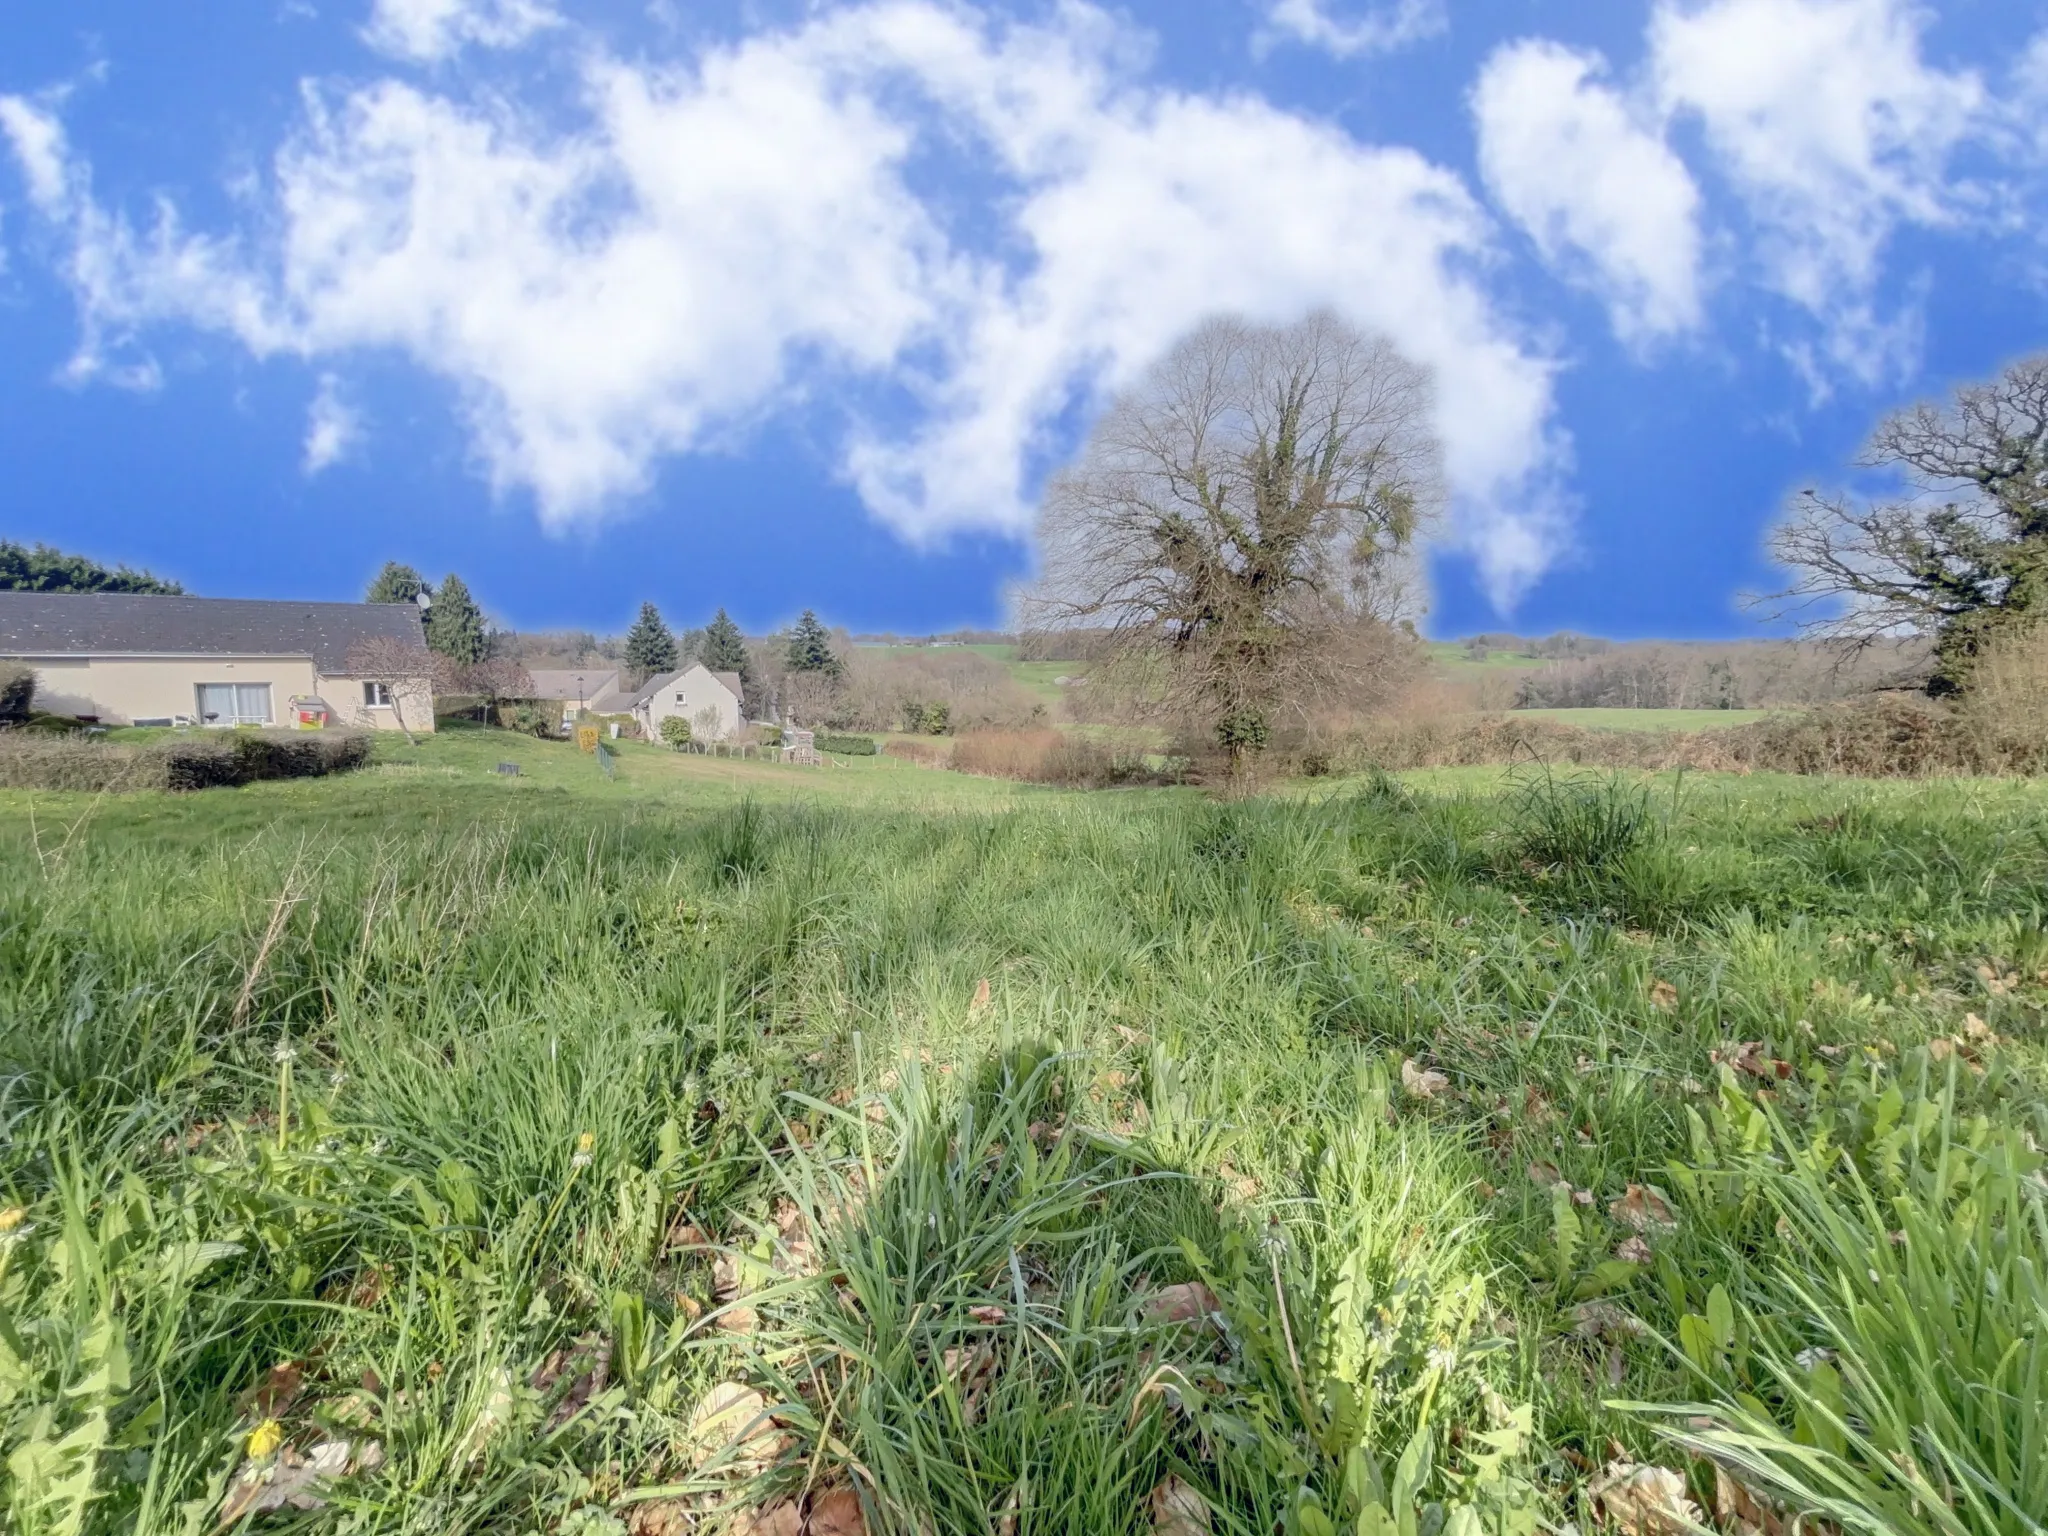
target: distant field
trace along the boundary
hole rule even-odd
[[[1066,691],[1054,681],[1059,676],[1070,676],[1085,670],[1085,663],[1068,662],[1026,661],[1018,658],[1016,646],[1002,643],[978,643],[965,645],[938,647],[907,645],[861,647],[888,655],[929,654],[941,655],[950,650],[972,651],[1004,665],[1018,684],[1051,711],[1056,711]]]
[[[1736,726],[1767,718],[1773,710],[1577,708],[1514,709],[1511,713],[1517,718],[1540,718],[1591,729],[1646,731],[1692,731]]]

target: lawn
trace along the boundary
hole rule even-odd
[[[2048,1386],[2048,1219],[2042,1178],[2048,787],[2011,783],[1563,777],[1471,770],[1313,785],[1232,805],[1180,791],[1034,791],[872,759],[812,771],[628,749],[610,782],[573,746],[452,731],[351,778],[168,796],[0,798],[0,1487],[14,1531],[570,1532],[1145,1532],[1667,1530],[1642,1513],[1689,1503],[1726,1530],[1775,1527],[1781,1497],[1848,1530],[2020,1534],[2048,1503],[2038,1404]]]

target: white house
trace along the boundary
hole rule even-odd
[[[650,680],[632,698],[631,711],[649,739],[660,740],[660,725],[663,719],[679,715],[690,724],[693,742],[725,741],[738,733],[743,722],[743,686],[737,672],[712,672],[697,662],[680,671],[661,675]]]
[[[620,675],[616,668],[590,667],[578,669],[529,669],[533,689],[528,696],[535,701],[559,701],[562,713],[561,724],[565,731],[572,727],[579,709],[598,715],[632,714],[633,694],[620,688]]]
[[[111,725],[139,723],[276,726],[321,723],[431,731],[434,727],[431,673],[419,609],[413,605],[284,601],[131,594],[59,594],[0,591],[0,657],[24,663],[36,672],[38,701],[45,709]],[[422,662],[417,676],[410,671],[411,656]]]

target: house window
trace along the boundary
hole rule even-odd
[[[221,683],[198,685],[198,715],[203,724],[223,726],[271,724],[271,687],[268,683],[254,684]]]
[[[675,704],[682,705],[686,703],[686,698],[683,693],[679,692],[675,695]]]
[[[392,702],[389,685],[380,681],[365,681],[362,685],[364,706],[370,708],[392,708]]]

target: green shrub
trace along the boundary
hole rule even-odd
[[[815,745],[818,750],[843,755],[866,756],[876,755],[878,748],[876,741],[871,737],[850,735],[821,735],[815,737]]]
[[[373,749],[368,734],[232,731],[166,739],[135,747],[78,735],[62,737],[23,733],[0,735],[0,787],[94,792],[157,789],[183,791],[244,784],[264,780],[321,776],[356,769],[369,762]]]
[[[1646,784],[1631,785],[1617,775],[1610,778],[1579,774],[1557,774],[1544,764],[1524,778],[1513,799],[1520,857],[1549,868],[1605,872],[1615,867],[1649,837],[1656,825],[1649,803],[1650,787]]]
[[[0,664],[0,723],[18,723],[26,720],[32,712],[37,677],[32,669],[17,663]]]
[[[689,744],[692,738],[692,732],[688,720],[678,715],[670,715],[662,719],[658,727],[661,740],[672,748],[677,750]]]

